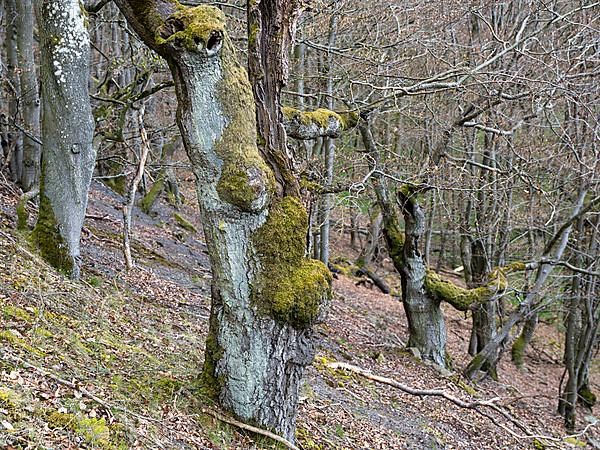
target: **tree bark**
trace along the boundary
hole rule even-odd
[[[294,437],[299,385],[305,366],[311,362],[314,354],[311,326],[321,318],[330,293],[331,276],[326,267],[304,257],[308,221],[306,212],[296,195],[283,195],[297,190],[295,180],[287,187],[290,163],[285,154],[285,147],[277,147],[275,158],[264,147],[262,154],[257,147],[256,115],[252,90],[245,71],[239,65],[231,42],[225,31],[225,20],[222,11],[210,6],[186,8],[170,0],[117,0],[118,5],[134,29],[148,45],[166,59],[173,75],[178,103],[177,120],[197,183],[197,191],[213,276],[210,324],[202,379],[207,392],[238,417],[275,430],[291,441]],[[283,126],[274,122],[267,141],[273,143]]]
[[[18,73],[17,29],[16,18],[17,14],[15,0],[6,0],[5,3],[7,25],[5,43],[7,58],[7,78],[6,76],[7,92],[9,97],[8,104],[8,116],[6,137],[7,147],[7,151],[5,155],[5,164],[9,165],[12,182],[17,182],[21,179],[22,169],[22,137],[20,132],[16,132],[14,125],[18,118],[18,100],[20,96],[20,85]]]
[[[89,35],[84,23],[84,17],[79,0],[51,0],[38,5],[38,11],[41,48],[41,61],[43,112],[43,129],[44,155],[40,193],[40,211],[32,237],[45,259],[74,278],[79,278],[80,254],[80,237],[87,204],[87,196],[95,160],[95,153],[92,145],[94,126],[89,99],[88,88]]]
[[[40,104],[34,50],[34,21],[33,2],[29,0],[16,1],[17,11],[17,39],[21,97],[22,113],[22,126],[25,131],[23,135],[23,164],[20,181],[23,191],[27,192],[39,184],[41,148],[38,142],[40,134]]]

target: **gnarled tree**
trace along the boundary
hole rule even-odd
[[[294,435],[299,383],[305,366],[311,362],[313,355],[312,326],[319,318],[330,292],[330,274],[325,266],[304,257],[307,215],[297,195],[297,183],[290,172],[285,149],[275,147],[276,157],[267,149],[261,153],[258,148],[254,98],[246,72],[238,63],[225,27],[225,20],[221,10],[207,6],[186,8],[171,0],[116,0],[131,25],[145,43],[167,60],[174,79],[178,103],[177,120],[197,183],[197,191],[212,270],[212,305],[203,376],[204,385],[220,404],[241,418],[275,430],[291,440]]]

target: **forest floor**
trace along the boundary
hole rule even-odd
[[[81,282],[71,282],[44,263],[29,245],[26,234],[15,230],[15,207],[19,193],[8,183],[0,181],[0,448],[47,448],[242,449],[279,448],[260,436],[249,434],[213,418],[207,411],[214,408],[198,388],[197,379],[202,367],[204,343],[208,328],[210,271],[193,192],[187,182],[186,203],[179,211],[160,201],[150,216],[135,211],[133,255],[138,264],[130,273],[124,270],[120,239],[122,198],[98,183],[94,183],[82,239],[83,273]],[[306,371],[298,418],[297,445],[302,449],[485,449],[600,448],[600,426],[593,426],[600,411],[580,411],[579,434],[567,437],[556,409],[558,384],[561,378],[561,334],[554,324],[542,324],[526,356],[524,369],[517,370],[505,355],[500,365],[498,382],[486,379],[475,385],[462,378],[459,371],[467,364],[470,318],[445,308],[449,352],[453,359],[454,371],[441,371],[418,360],[404,347],[408,336],[405,316],[399,299],[356,284],[356,279],[340,275],[334,282],[334,295],[326,322],[317,327],[318,349],[315,363]],[[354,373],[329,367],[335,361],[351,364],[416,389],[438,389],[467,403],[491,401],[495,407],[460,408],[444,398],[412,395]],[[333,253],[350,258],[356,257],[337,233]],[[384,264],[381,274],[397,289],[398,277]],[[600,391],[600,367],[595,363],[592,390]]]

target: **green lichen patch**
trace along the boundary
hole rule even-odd
[[[175,43],[191,51],[197,51],[200,44],[205,48],[214,33],[223,33],[225,30],[225,18],[223,12],[216,7],[206,6],[198,6],[190,8],[180,8],[175,13],[170,16],[165,25],[160,27],[156,39],[156,43],[160,45]],[[175,26],[181,30],[173,32],[174,30],[169,28]]]
[[[26,310],[20,307],[9,304],[5,305],[0,305],[0,312],[2,316],[5,320],[12,320],[26,322],[31,322],[35,319],[32,314]]]
[[[254,288],[253,299],[259,309],[277,319],[299,328],[311,326],[319,316],[323,302],[330,297],[332,277],[327,267],[320,262],[304,258],[305,235],[308,224],[308,217],[302,204],[296,197],[286,196],[272,207],[268,218],[255,237],[254,241],[263,270],[263,276]]]

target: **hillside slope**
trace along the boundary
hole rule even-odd
[[[7,184],[0,185],[0,448],[103,448],[226,449],[276,448],[271,442],[218,421],[204,411],[211,406],[196,382],[201,369],[209,310],[210,272],[201,233],[196,207],[191,201],[178,213],[190,223],[175,218],[176,211],[162,202],[151,217],[136,211],[134,254],[139,265],[129,273],[124,272],[120,247],[120,198],[100,184],[93,186],[83,242],[83,281],[71,283],[44,263],[27,244],[26,236],[14,231],[16,192]],[[356,285],[352,279],[341,276],[334,283],[335,294],[326,323],[318,326],[319,351],[314,365],[307,371],[298,420],[298,446],[303,449],[504,449],[576,447],[600,438],[592,426],[584,436],[564,437],[560,418],[554,414],[557,380],[561,377],[559,336],[550,326],[543,329],[546,338],[533,343],[540,356],[528,358],[525,371],[517,371],[507,362],[501,363],[501,382],[486,381],[472,387],[456,373],[442,373],[418,360],[403,348],[408,333],[401,304],[394,298]],[[353,373],[329,367],[335,361],[349,363],[417,389],[439,389],[468,403],[494,399],[494,408],[483,406],[477,410],[460,408],[444,398],[412,395]],[[457,369],[464,365],[469,319],[447,311],[449,347]],[[600,387],[595,373],[595,389]],[[554,344],[547,338],[554,334]]]

